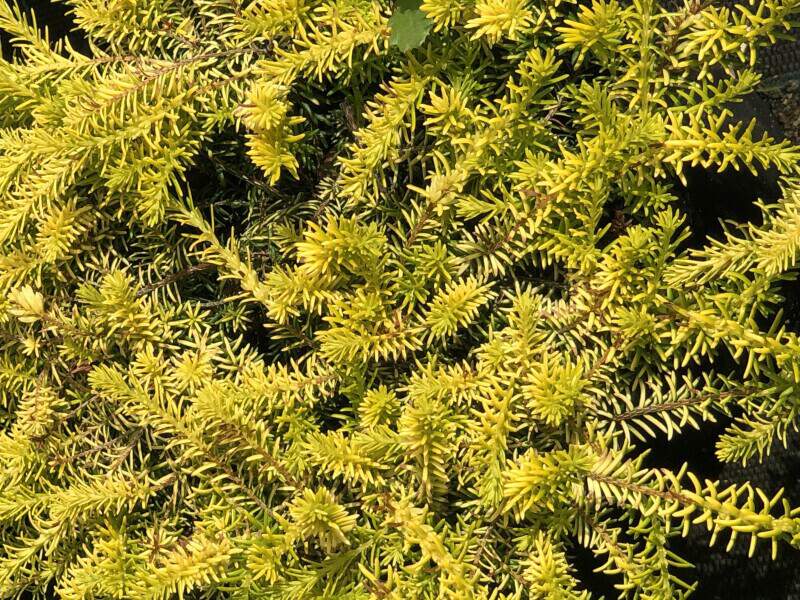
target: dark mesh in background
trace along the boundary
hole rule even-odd
[[[769,544],[763,541],[759,543],[752,558],[747,557],[749,540],[738,540],[731,553],[724,553],[724,544],[718,544],[719,550],[710,553],[706,547],[709,534],[696,530],[687,541],[687,552],[696,566],[698,579],[702,581],[696,597],[702,599],[750,598],[756,600],[800,599],[800,551],[782,543],[775,561],[771,560]],[[784,487],[786,498],[796,507],[800,502],[800,455],[797,435],[790,437],[788,450],[780,446],[774,447],[768,459],[761,465],[749,465],[745,468],[735,465],[727,465],[720,471],[720,480],[732,482],[748,481],[771,494]],[[722,539],[727,543],[727,535]]]
[[[753,558],[748,558],[750,536],[740,535],[730,552],[725,552],[730,532],[722,532],[713,547],[709,547],[710,534],[703,526],[694,526],[686,539],[676,538],[672,545],[674,551],[695,565],[693,574],[687,570],[684,579],[700,582],[693,597],[702,600],[800,600],[800,551],[784,543],[780,544],[776,560],[772,561],[770,544],[763,540],[758,543]],[[726,484],[748,482],[762,489],[770,496],[783,487],[786,499],[794,506],[800,505],[800,454],[797,434],[788,437],[788,449],[779,444],[773,445],[769,456],[762,465],[754,462],[746,467],[733,464],[720,464],[713,455],[716,438],[727,423],[722,422],[701,431],[687,432],[670,442],[663,442],[669,457],[663,457],[664,450],[657,452],[659,459],[666,458],[674,468],[686,460],[698,477],[721,481],[721,488]]]
[[[713,548],[709,548],[710,533],[696,526],[686,539],[678,540],[673,544],[675,551],[695,565],[695,573],[686,577],[700,582],[694,597],[703,600],[800,600],[800,551],[783,544],[779,547],[777,559],[772,561],[769,543],[759,542],[752,558],[748,558],[749,536],[741,536],[729,553],[725,551],[729,536],[724,532]],[[782,488],[793,506],[800,506],[800,436],[793,434],[788,437],[788,448],[775,443],[764,462],[752,461],[745,467],[734,464],[720,464],[714,456],[714,444],[725,423],[698,432],[687,432],[670,442],[660,443],[654,454],[677,467],[685,460],[698,475],[726,483],[750,482],[770,495]],[[755,118],[759,129],[778,139],[786,137],[800,144],[800,42],[780,40],[760,50],[756,67],[763,77],[763,83],[768,92],[752,95],[732,107],[736,118],[745,121]],[[681,195],[695,238],[707,235],[717,237],[719,230],[715,217],[743,222],[753,219],[752,201],[759,199],[769,202],[777,199],[777,175],[773,172],[761,173],[756,177],[729,170],[721,174],[692,170],[687,187]],[[800,281],[790,281],[783,286],[785,318],[790,329],[800,330]],[[714,4],[731,7],[738,3],[733,0],[717,0]],[[681,0],[668,0],[664,3],[671,7],[682,6]]]

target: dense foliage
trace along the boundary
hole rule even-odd
[[[799,150],[732,118],[730,106],[760,84],[753,67],[759,48],[787,34],[800,14],[800,0],[762,0],[730,10],[694,0],[668,8],[651,0],[424,0],[208,0],[66,0],[90,51],[49,40],[23,11],[2,0],[0,26],[14,39],[0,70],[0,597],[54,597],[68,599],[215,597],[266,599],[586,599],[594,596],[570,563],[578,547],[592,553],[624,598],[683,599],[694,587],[690,566],[669,548],[693,526],[711,529],[713,542],[746,538],[752,553],[800,545],[800,512],[773,490],[701,480],[687,467],[670,471],[646,455],[650,442],[720,418],[730,423],[716,444],[720,461],[762,461],[796,424],[800,405],[800,341],[781,316],[781,285],[795,276],[800,234]],[[783,200],[761,208],[761,222],[728,225],[723,239],[693,243],[676,190],[687,167],[713,170],[775,168],[783,175]]]

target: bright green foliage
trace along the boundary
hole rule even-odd
[[[800,150],[734,120],[729,106],[760,84],[753,65],[760,48],[787,34],[800,16],[800,0],[761,0],[734,10],[692,0],[672,10],[650,1],[426,0],[420,4],[382,0],[66,0],[90,45],[86,54],[40,33],[30,16],[0,0],[0,27],[13,37],[0,76],[0,597],[58,597],[71,600],[206,597],[277,600],[582,599],[597,597],[572,565],[577,546],[593,553],[623,598],[684,599],[695,588],[689,565],[671,550],[672,539],[700,526],[730,546],[737,538],[773,553],[800,544],[800,513],[776,491],[699,479],[688,466],[672,472],[646,453],[650,442],[720,418],[729,423],[717,446],[720,461],[760,461],[796,427],[800,405],[800,340],[779,311],[783,281],[796,277],[800,232]],[[694,245],[676,189],[689,167],[717,170],[774,168],[782,175],[783,199],[775,206],[761,205],[761,224],[728,224],[723,238]]]

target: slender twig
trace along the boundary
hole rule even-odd
[[[141,287],[136,293],[136,297],[141,297],[155,290],[185,278],[197,272],[208,270],[217,267],[214,263],[203,262],[193,265],[172,274],[168,275],[159,281],[146,286]]]

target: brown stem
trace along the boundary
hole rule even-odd
[[[696,395],[685,399],[661,403],[649,406],[641,407],[629,410],[611,417],[610,420],[616,422],[628,421],[646,415],[669,411],[674,409],[701,403],[712,398],[714,395]],[[716,395],[718,400],[727,400],[731,398],[740,398],[758,392],[757,388],[750,387],[739,390],[733,390],[726,392],[722,392]]]
[[[202,262],[195,265],[192,265],[180,271],[168,275],[159,281],[149,285],[141,287],[136,293],[136,297],[141,297],[155,290],[185,278],[197,272],[208,270],[217,267],[214,263]]]

